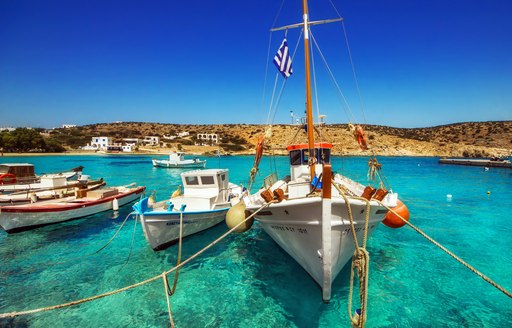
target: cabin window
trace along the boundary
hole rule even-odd
[[[289,152],[290,160],[290,164],[293,165],[300,165],[302,164],[301,159],[301,151],[299,150],[293,150]]]
[[[214,184],[214,177],[212,176],[201,176],[201,181],[202,185],[210,185]]]
[[[185,177],[186,184],[189,185],[199,185],[199,182],[198,177],[194,176],[189,176]]]
[[[222,174],[221,176],[221,180],[224,181],[225,181],[226,177],[225,174]]]
[[[317,163],[322,164],[329,164],[330,162],[330,149],[328,148],[322,148],[318,149],[319,148],[315,149],[315,153],[317,161]]]

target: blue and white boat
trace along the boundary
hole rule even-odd
[[[242,191],[241,187],[229,182],[229,171],[225,169],[207,169],[205,170],[195,170],[182,173],[183,193],[175,192],[170,199],[154,203],[150,198],[144,198],[133,206],[135,212],[139,215],[145,237],[150,245],[155,250],[160,250],[177,242],[180,237],[180,220],[182,224],[182,238],[212,227],[223,221],[229,208],[237,202]]]

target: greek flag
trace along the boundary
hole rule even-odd
[[[285,78],[287,78],[293,74],[291,57],[290,56],[286,38],[284,38],[281,45],[278,50],[275,56],[273,61],[276,66],[283,76]]]

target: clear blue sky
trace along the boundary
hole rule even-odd
[[[62,124],[86,124],[119,121],[137,121],[188,124],[265,123],[268,111],[262,104],[269,33],[281,3],[277,0],[241,1],[171,1],[167,0],[137,1],[1,0],[0,5],[0,126],[56,127]],[[356,122],[399,127],[422,127],[470,121],[512,120],[512,0],[440,0],[422,1],[400,0],[332,0],[344,18],[364,105],[364,116],[354,86],[340,25],[322,25],[313,31],[351,106]],[[301,53],[294,60],[294,73],[287,84],[294,98],[284,97],[276,117],[276,123],[289,123],[291,110],[303,112],[303,95],[298,90],[303,88]],[[345,123],[348,119],[336,97],[320,99],[320,114],[326,114],[328,123]],[[294,23],[301,21],[300,2],[286,0],[276,26]],[[337,17],[328,0],[310,1],[311,18],[315,20]],[[283,31],[272,35],[271,54],[276,51],[283,36]],[[288,38],[291,49],[295,46],[299,31],[290,31]],[[270,66],[269,81],[274,79],[275,67]],[[318,65],[321,58],[316,54],[315,60]]]

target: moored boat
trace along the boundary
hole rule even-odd
[[[139,198],[144,191],[146,187],[124,186],[120,186],[83,192],[78,192],[77,195],[45,201],[41,201],[33,204],[2,206],[0,209],[0,225],[7,233],[13,233],[35,228],[40,226],[62,222],[87,216],[122,206],[132,202]]]
[[[106,185],[103,179],[95,180],[91,180],[87,179],[75,181],[68,181],[63,184],[56,183],[58,179],[46,177],[43,177],[42,180],[51,179],[54,184],[48,183],[46,188],[24,190],[5,194],[0,194],[0,206],[11,205],[17,205],[41,201],[66,197],[74,195],[78,192],[90,191],[98,189]]]
[[[312,49],[316,46],[321,55],[321,51],[316,41],[310,44],[311,27],[315,25],[340,22],[342,18],[314,21],[310,21],[307,0],[303,0],[303,20],[299,23],[271,29],[272,32],[300,28],[304,48],[305,72],[305,112],[304,125],[296,126],[304,132],[306,141],[291,141],[287,147],[290,169],[288,176],[278,179],[276,172],[265,178],[263,187],[255,193],[243,198],[245,208],[263,228],[270,237],[294,259],[295,259],[322,289],[322,297],[325,302],[330,300],[332,283],[345,264],[352,258],[358,258],[358,264],[367,261],[365,248],[367,238],[383,219],[389,208],[393,208],[399,204],[397,193],[393,193],[382,178],[380,170],[381,165],[374,156],[369,161],[369,175],[380,178],[379,186],[365,186],[343,175],[332,173],[331,154],[333,146],[321,132],[322,122],[315,123],[313,119],[311,66],[310,61]],[[285,36],[274,58],[274,63],[285,80],[292,76],[291,56]],[[258,141],[255,163],[251,173],[251,183],[257,171],[265,143],[271,142],[271,126]],[[356,140],[362,150],[367,150],[368,146],[362,126],[349,124]],[[271,99],[270,111],[278,111],[272,104],[280,104],[280,99]],[[281,97],[281,92],[272,92],[277,97]],[[330,78],[334,81],[334,76],[328,71]],[[293,139],[299,138],[299,130]],[[333,82],[340,92],[339,85]],[[365,270],[361,267],[360,275]]]
[[[83,165],[63,172],[46,174],[38,176],[34,175],[34,165],[27,163],[4,163],[0,165],[0,193],[7,193],[26,190],[46,188],[50,187],[55,183],[51,181],[74,181],[79,179],[82,175]]]
[[[153,166],[157,167],[176,168],[204,168],[206,164],[206,160],[200,160],[199,158],[187,159],[185,158],[185,154],[182,152],[174,152],[169,155],[169,159],[163,160],[156,159],[152,159]]]
[[[154,250],[162,249],[176,242],[180,237],[180,222],[182,222],[182,238],[212,227],[223,221],[232,201],[242,192],[241,187],[229,182],[229,171],[225,169],[207,169],[205,170],[196,170],[182,173],[183,194],[175,195],[168,200],[150,204],[148,198],[144,198],[133,206],[135,213],[139,214],[145,238]]]

